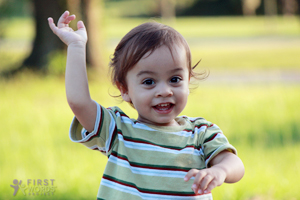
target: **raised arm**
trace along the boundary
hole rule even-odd
[[[194,169],[190,170],[185,177],[184,180],[187,181],[192,177],[195,177],[194,184],[193,182],[192,188],[196,194],[207,193],[211,191],[215,187],[219,186],[225,182],[228,183],[234,183],[238,181],[243,177],[244,173],[244,166],[242,162],[239,157],[232,153],[228,151],[223,151],[213,158],[210,163],[212,167],[205,169],[200,170]]]
[[[68,103],[73,112],[76,117],[86,130],[90,132],[93,131],[94,125],[96,118],[96,103],[91,99],[88,86],[88,82],[86,70],[86,50],[87,34],[83,21],[78,21],[77,26],[78,30],[74,31],[73,29],[68,26],[70,22],[75,19],[75,15],[69,15],[69,11],[65,11],[59,19],[56,27],[51,17],[48,18],[48,22],[51,29],[68,47],[67,54],[67,59],[65,77],[66,94]]]

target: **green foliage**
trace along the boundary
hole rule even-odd
[[[19,16],[17,17],[24,16],[28,16],[31,14],[30,11],[30,0],[21,0],[23,1],[17,0],[0,0],[0,18],[7,18],[14,17]]]
[[[67,56],[65,51],[61,52],[62,51],[56,51],[58,52],[53,52],[49,55],[49,59],[50,61],[48,65],[48,70],[50,74],[58,76],[64,75],[66,63],[66,60]]]

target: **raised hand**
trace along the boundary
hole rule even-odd
[[[73,44],[80,43],[85,45],[87,41],[87,34],[86,29],[83,22],[78,20],[77,25],[77,29],[79,30],[74,31],[73,29],[69,27],[69,23],[76,18],[75,15],[70,15],[69,11],[65,11],[59,19],[56,27],[53,20],[50,16],[48,19],[48,22],[50,27],[54,34],[55,34],[68,46],[73,43]]]

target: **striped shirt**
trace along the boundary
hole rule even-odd
[[[211,123],[202,118],[190,118],[185,116],[177,117],[176,120],[181,126],[155,126],[141,123],[128,117],[118,107],[114,107],[106,109],[97,103],[97,116],[93,132],[89,133],[83,128],[76,118],[74,118],[70,129],[70,137],[73,142],[81,143],[92,150],[97,150],[109,157],[100,185],[97,197],[98,200],[103,199],[113,200],[124,199],[128,200],[145,199],[166,199],[205,200],[212,199],[211,193],[202,195],[195,195],[191,188],[194,178],[185,183],[184,178],[187,172],[191,169],[203,169],[209,166],[210,160],[223,150],[229,150],[236,154],[235,148],[229,142],[217,125]]]

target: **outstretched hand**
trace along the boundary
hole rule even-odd
[[[83,22],[78,20],[77,25],[77,29],[79,30],[75,31],[69,27],[69,23],[76,18],[75,15],[70,15],[69,11],[65,11],[59,19],[56,27],[55,22],[54,24],[53,18],[49,17],[48,20],[49,25],[54,34],[55,34],[68,46],[73,43],[81,43],[86,44],[87,40],[87,34],[86,29]]]
[[[217,168],[208,168],[206,169],[199,170],[195,169],[191,169],[187,174],[184,179],[186,181],[190,180],[192,178],[190,177],[195,177],[194,184],[193,182],[192,189],[195,194],[203,194],[211,192],[211,190],[218,186],[219,186],[224,183],[225,177],[226,179],[226,174]]]

